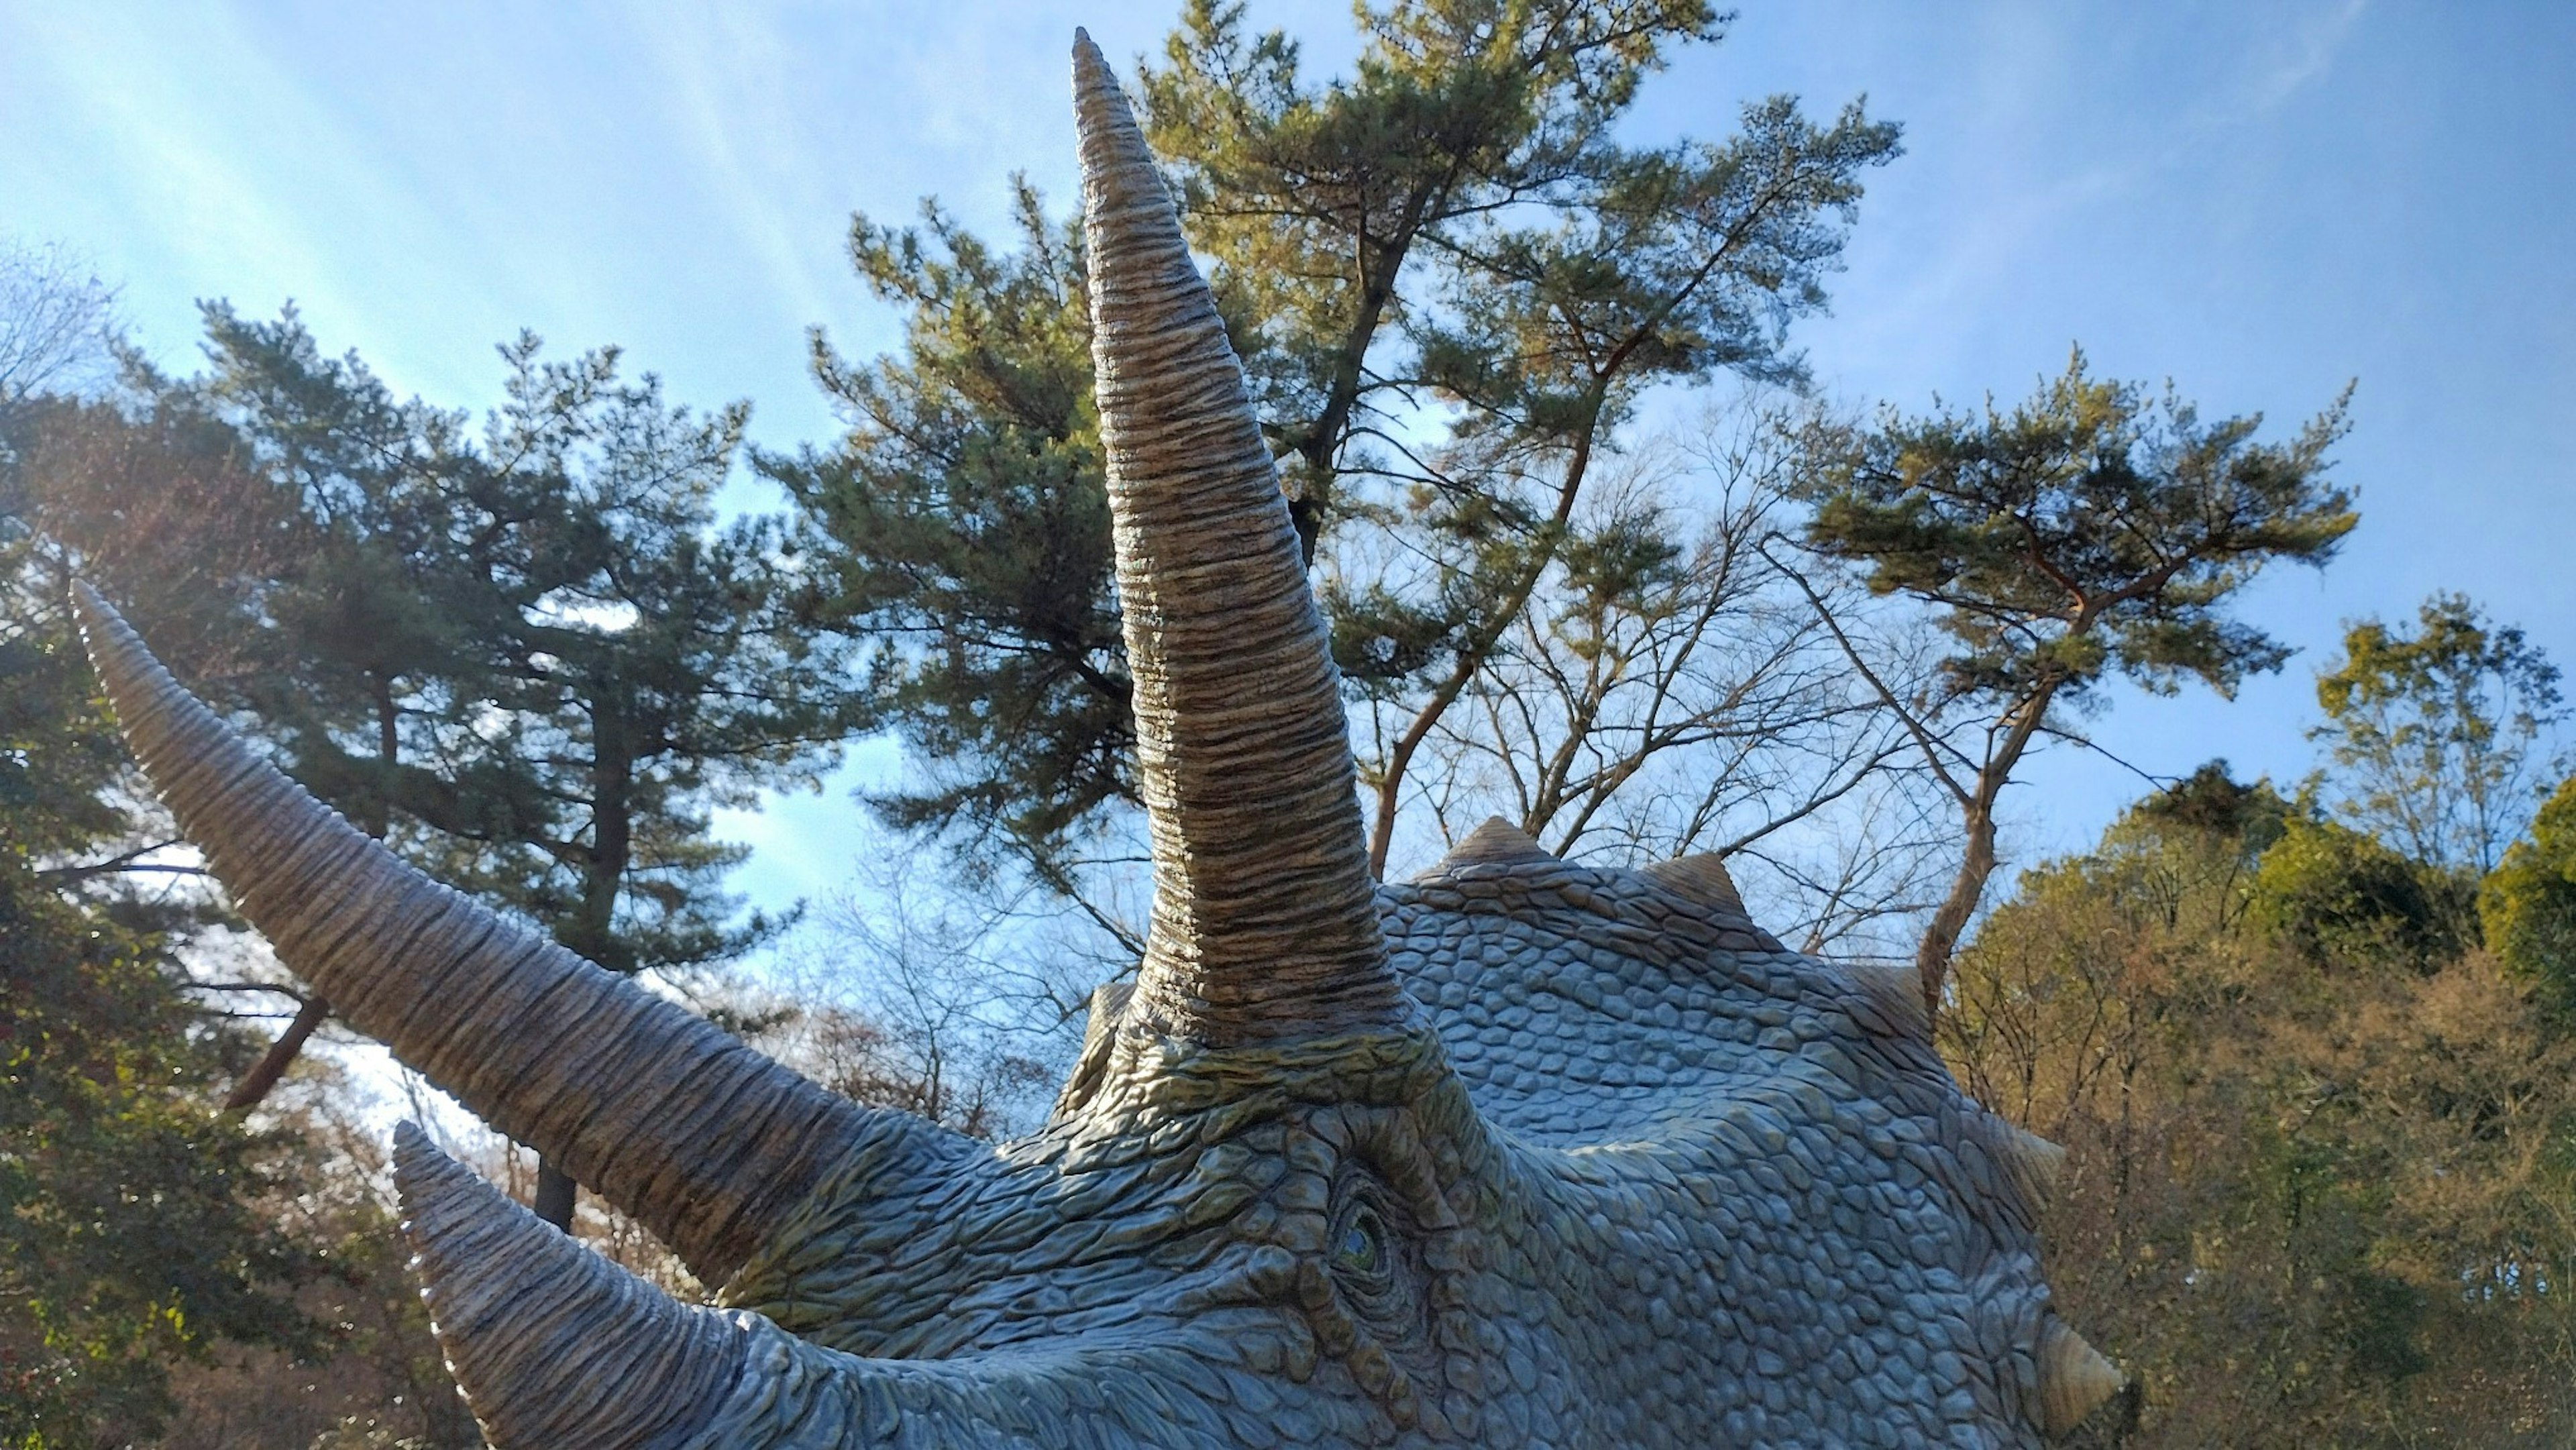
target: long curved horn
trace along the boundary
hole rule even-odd
[[[731,1273],[823,1172],[868,1134],[941,1132],[906,1116],[865,1110],[780,1066],[720,1029],[419,874],[302,791],[175,682],[114,610],[84,583],[74,597],[90,654],[134,751],[186,833],[286,965],[325,994],[358,1027],[512,1138],[535,1145],[579,1180],[639,1217],[712,1283]]]
[[[818,1447],[892,1446],[1193,1445],[1226,1443],[1237,1411],[1189,1392],[1210,1374],[1191,1347],[1105,1344],[1089,1351],[1005,1353],[910,1360],[861,1357],[803,1342],[755,1313],[683,1305],[552,1228],[438,1150],[410,1123],[397,1128],[394,1164],[405,1229],[438,1339],[461,1389],[495,1450],[814,1450]]]
[[[1156,883],[1150,933],[1135,1000],[1144,1020],[1217,1045],[1302,1036],[1403,1020],[1404,995],[1389,971],[1375,907],[1339,684],[1278,480],[1213,300],[1190,257],[1170,198],[1122,93],[1096,46],[1078,31],[1074,65],[1097,385],[1138,740],[1140,787],[1148,812]]]
[[[395,1132],[394,1170],[405,1230],[440,1345],[484,1432],[495,1446],[664,1445],[694,1439],[743,1377],[749,1341],[765,1322],[682,1306],[559,1233],[435,1148],[415,1125],[405,1121]]]

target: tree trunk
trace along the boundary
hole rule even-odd
[[[574,1180],[549,1160],[540,1157],[533,1207],[537,1217],[569,1234],[577,1200],[578,1186]]]
[[[631,721],[621,712],[631,707],[631,699],[606,686],[596,688],[589,705],[593,728],[591,770],[591,844],[583,864],[580,893],[567,928],[556,931],[558,941],[608,970],[630,975],[639,965],[615,934],[615,910],[624,878],[632,860],[634,761],[630,739]]]
[[[1996,866],[1995,825],[1990,804],[1971,803],[1965,812],[1966,850],[1952,887],[1929,924],[1917,949],[1916,964],[1929,1017],[1937,1021],[1942,994],[1957,943],[1982,898],[1983,891]]]
[[[304,1000],[296,1016],[253,1068],[234,1088],[222,1105],[227,1112],[246,1112],[262,1102],[297,1056],[307,1040],[331,1011],[328,1002],[318,995]]]
[[[1929,1020],[1937,1022],[1942,992],[1958,942],[1981,901],[1984,889],[1997,865],[1995,811],[2001,795],[2046,716],[2061,679],[2045,679],[2005,717],[2010,726],[1977,772],[1974,788],[1959,795],[1967,840],[1962,862],[1951,889],[1924,933],[1916,958]],[[2090,621],[2079,621],[2069,634],[2087,633]]]
[[[389,833],[394,771],[399,759],[399,714],[391,689],[391,675],[377,674],[373,680],[377,730],[378,762],[382,770],[367,807],[367,818],[361,825],[367,834],[379,840],[385,840]]]
[[[1408,725],[1389,756],[1374,788],[1376,809],[1368,844],[1368,867],[1371,878],[1383,881],[1403,782],[1411,760],[1448,709],[1490,660],[1513,622],[1519,618],[1547,570],[1557,556],[1576,501],[1587,480],[1602,410],[1606,406],[1607,374],[1601,376],[1586,399],[1591,415],[1580,431],[1563,475],[1545,543],[1506,596],[1505,602],[1472,643],[1459,651],[1457,664]]]

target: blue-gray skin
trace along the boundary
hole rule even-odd
[[[1158,895],[1135,986],[1102,989],[1076,1072],[1041,1133],[996,1147],[831,1097],[701,1022],[419,878],[287,783],[174,684],[95,594],[78,599],[95,659],[143,764],[254,925],[359,1028],[651,1226],[721,1292],[722,1308],[679,1305],[547,1228],[405,1127],[395,1157],[418,1271],[452,1369],[495,1447],[2026,1445],[2069,1427],[2121,1381],[2049,1308],[2033,1226],[2058,1151],[1969,1103],[1933,1053],[1911,975],[1830,965],[1788,951],[1749,921],[1718,863],[1702,857],[1630,872],[1566,865],[1495,821],[1410,885],[1371,887],[1335,682],[1286,511],[1223,336],[1125,103],[1084,40],[1075,58],[1102,410]]]

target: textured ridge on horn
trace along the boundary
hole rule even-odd
[[[638,1216],[708,1279],[719,1280],[751,1252],[767,1227],[867,1129],[885,1130],[881,1118],[779,1066],[727,1033],[430,880],[348,825],[265,761],[162,668],[118,614],[86,584],[75,585],[75,604],[91,656],[133,749],[185,833],[288,967],[322,991],[348,1020],[511,1137],[535,1145],[579,1180]]]
[[[689,1444],[741,1378],[755,1326],[729,1315],[682,1306],[548,1225],[436,1149],[413,1123],[396,1129],[394,1167],[405,1231],[438,1339],[475,1415],[494,1446],[645,1447]]]
[[[396,1131],[395,1174],[412,1261],[450,1368],[495,1450],[835,1450],[863,1446],[963,1447],[1104,1444],[1075,1421],[1048,1422],[1045,1408],[1087,1403],[1095,1412],[1108,1396],[1141,1409],[1124,1421],[1139,1446],[1220,1444],[1225,1431],[1206,1407],[1164,1399],[1154,1391],[1186,1354],[974,1356],[913,1359],[865,1358],[805,1342],[755,1312],[682,1304],[550,1226],[434,1147],[415,1125],[404,1123]]]
[[[1140,787],[1149,815],[1156,889],[1136,1008],[1146,1022],[1214,1043],[1271,1040],[1406,1020],[1405,997],[1386,967],[1338,682],[1287,508],[1215,304],[1189,253],[1170,197],[1116,81],[1089,37],[1077,34],[1074,63],[1096,374],[1137,731]]]

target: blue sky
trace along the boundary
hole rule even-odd
[[[2304,652],[2237,699],[2117,697],[2096,733],[2117,754],[2162,774],[2225,754],[2244,772],[2303,773],[2313,674],[2347,617],[2406,614],[2432,589],[2463,589],[2576,664],[2576,471],[2562,439],[2576,407],[2576,4],[1926,4],[1747,0],[1731,38],[1650,83],[1635,134],[1722,136],[1741,101],[1784,90],[1825,112],[1857,94],[1907,128],[1907,155],[1874,177],[1832,311],[1796,332],[1824,389],[1848,402],[2017,399],[2080,341],[2102,374],[2173,382],[2212,415],[2261,409],[2286,429],[2360,382],[2340,475],[2361,490],[2364,525],[2330,569],[2267,576],[2243,610]],[[1079,22],[1120,62],[1158,45],[1177,5],[820,3],[753,5],[0,2],[0,234],[73,247],[122,288],[126,315],[147,351],[187,364],[197,298],[224,297],[256,315],[294,298],[327,348],[355,348],[397,387],[452,405],[490,401],[500,377],[491,344],[529,326],[564,350],[615,342],[690,402],[755,401],[754,436],[774,446],[830,436],[834,424],[804,373],[804,328],[819,323],[850,353],[889,345],[894,321],[854,282],[840,250],[851,211],[902,220],[932,192],[979,230],[1002,229],[1008,173],[1025,169],[1059,205],[1073,197],[1066,47]],[[726,823],[759,848],[742,884],[769,902],[833,889],[862,841],[839,794]],[[2065,753],[2040,763],[2012,804],[2020,859],[2084,843],[2138,786],[2117,767]],[[1300,34],[1319,69],[1353,52],[1345,5],[1255,1],[1252,18]]]

